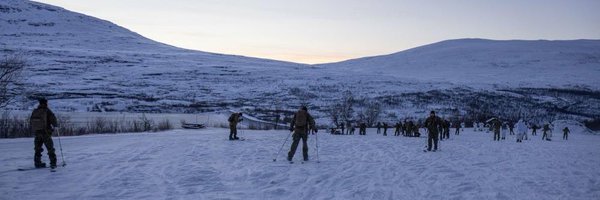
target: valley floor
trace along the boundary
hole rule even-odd
[[[568,142],[561,139],[556,133],[553,142],[542,141],[539,135],[521,143],[516,143],[513,135],[504,141],[494,142],[491,134],[467,130],[459,136],[451,135],[451,139],[441,142],[441,152],[423,153],[426,138],[412,138],[376,135],[374,130],[369,130],[366,136],[354,135],[331,135],[319,132],[319,155],[320,163],[316,163],[315,136],[311,135],[309,139],[311,161],[301,164],[301,153],[299,148],[293,165],[287,162],[284,155],[290,147],[289,140],[277,161],[273,163],[273,156],[289,132],[285,131],[240,131],[239,135],[248,139],[244,141],[227,141],[228,129],[206,129],[202,130],[179,130],[157,133],[82,136],[62,138],[64,153],[68,165],[53,173],[46,169],[17,171],[17,167],[31,167],[33,156],[33,139],[0,139],[0,199],[171,199],[462,199],[600,199],[600,136],[572,133]],[[60,164],[58,140],[54,137]]]

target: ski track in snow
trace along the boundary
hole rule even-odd
[[[530,140],[518,144],[512,135],[504,141],[494,142],[490,133],[473,132],[469,129],[458,136],[452,134],[451,139],[442,141],[439,152],[422,152],[426,143],[426,138],[410,138],[399,136],[375,134],[375,130],[369,130],[366,136],[356,135],[345,135],[337,136],[319,133],[320,163],[316,163],[315,135],[309,135],[309,153],[311,161],[301,164],[302,155],[300,146],[294,158],[295,164],[289,164],[284,158],[291,144],[289,139],[276,162],[272,162],[273,156],[289,132],[283,131],[252,131],[244,130],[239,133],[246,141],[227,141],[228,130],[212,128],[203,130],[179,130],[157,133],[98,135],[62,138],[67,166],[52,174],[46,169],[20,172],[16,168],[32,166],[33,139],[0,139],[0,199],[219,199],[600,199],[600,175],[599,136],[579,134],[570,134],[570,141],[563,141],[556,132],[553,142],[542,141],[540,136],[530,136]],[[58,139],[54,138],[58,154]],[[43,159],[48,162],[45,153]]]

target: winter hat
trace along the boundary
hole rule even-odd
[[[48,100],[44,98],[40,98],[38,101],[39,101],[39,104],[47,105],[48,101]]]

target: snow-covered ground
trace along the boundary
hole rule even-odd
[[[425,138],[410,138],[378,135],[371,129],[366,136],[336,136],[319,132],[319,148],[320,163],[316,163],[315,136],[309,138],[311,162],[288,164],[282,152],[276,163],[271,160],[286,136],[287,131],[239,131],[246,141],[227,141],[227,129],[207,129],[202,130],[176,130],[158,133],[83,136],[62,138],[67,166],[53,173],[45,169],[17,172],[16,168],[31,166],[33,154],[32,139],[0,139],[0,199],[221,199],[571,199],[600,199],[600,136],[573,132],[568,141],[563,141],[556,132],[553,142],[542,141],[539,134],[522,143],[515,143],[514,137],[510,135],[507,141],[493,142],[491,134],[467,131],[459,136],[451,135],[451,139],[441,142],[442,151],[434,153],[423,153]],[[301,160],[301,155],[298,151],[294,160]],[[285,153],[289,147],[289,140],[284,149]]]

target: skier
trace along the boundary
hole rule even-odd
[[[303,106],[295,113],[290,126],[290,131],[293,131],[293,141],[290,150],[288,154],[287,160],[291,162],[298,146],[299,141],[302,139],[303,145],[303,160],[308,162],[308,146],[307,142],[308,138],[308,131],[311,130],[315,133],[319,132],[316,128],[314,119],[308,112],[306,106]]]
[[[502,125],[500,120],[498,119],[494,119],[491,123],[491,124],[490,128],[493,128],[494,140],[495,141],[500,141],[500,133],[501,125]]]
[[[345,127],[344,123],[341,123],[340,127],[341,131],[341,135],[344,135],[345,133]]]
[[[34,131],[35,136],[34,143],[34,148],[35,152],[34,157],[34,166],[37,168],[45,168],[46,164],[41,161],[42,154],[43,150],[42,146],[44,145],[48,153],[51,168],[55,169],[57,165],[57,160],[54,147],[53,146],[52,133],[54,128],[57,127],[57,120],[55,116],[52,111],[48,107],[48,101],[45,98],[39,99],[39,104],[37,108],[33,110],[30,119],[31,130]]]
[[[548,122],[546,122],[543,126],[543,133],[542,140],[547,140],[548,138],[548,132],[550,132],[550,127]]]
[[[229,140],[239,140],[239,138],[237,136],[237,124],[243,120],[242,115],[244,115],[240,112],[241,113],[232,113],[228,119],[229,123],[230,131]]]
[[[380,134],[381,127],[381,123],[379,121],[376,126],[377,128],[377,134]]]
[[[566,126],[563,130],[563,140],[568,140],[568,135],[570,132],[569,128],[567,127]]]
[[[385,121],[383,124],[384,131],[383,132],[383,136],[387,136],[387,130],[389,127],[387,123]]]
[[[437,151],[438,139],[438,135],[441,124],[441,120],[439,117],[435,116],[435,111],[431,111],[429,116],[425,121],[425,127],[427,128],[428,132],[428,146],[427,151],[431,151],[432,149],[432,142],[433,144],[433,152]]]
[[[517,142],[522,143],[524,136],[526,136],[527,132],[527,127],[521,118],[519,120],[516,125],[517,131]]]
[[[352,126],[348,129],[350,129],[350,133],[348,134],[353,135],[354,135],[355,131],[355,126]]]

